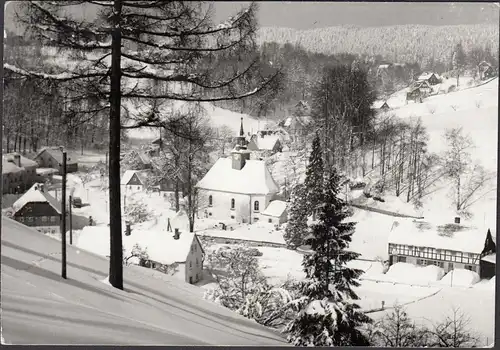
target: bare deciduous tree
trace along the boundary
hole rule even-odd
[[[280,72],[274,68],[266,76],[259,75],[258,56],[244,67],[237,67],[220,72],[213,69],[217,56],[222,55],[248,57],[249,53],[255,52],[256,4],[251,5],[222,25],[216,26],[211,21],[211,8],[202,3],[192,2],[107,0],[101,1],[41,2],[35,1],[23,2],[21,11],[17,18],[27,27],[30,34],[42,43],[62,49],[58,55],[62,60],[44,61],[42,67],[30,68],[4,62],[4,70],[21,76],[37,78],[56,82],[64,86],[65,105],[70,105],[74,115],[81,115],[80,121],[90,120],[96,115],[108,112],[109,150],[110,254],[109,284],[123,290],[123,264],[120,194],[120,150],[122,129],[166,125],[158,112],[158,105],[165,101],[216,101],[241,99],[257,93],[268,86]],[[95,18],[78,20],[64,9],[67,5],[78,6],[83,10],[87,6],[98,7],[98,14]],[[154,81],[160,81],[165,83],[162,89],[153,88]]]

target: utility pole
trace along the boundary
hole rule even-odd
[[[70,245],[74,244],[73,243],[72,230],[72,195],[70,195],[69,198],[69,221],[70,239]]]
[[[63,154],[62,163],[62,196],[61,200],[62,216],[61,230],[62,238],[62,278],[67,279],[66,270],[66,169],[67,155],[66,151],[62,150],[62,156]]]

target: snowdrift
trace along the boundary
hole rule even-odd
[[[468,287],[473,285],[480,281],[480,277],[476,272],[463,269],[456,269],[447,273],[439,282],[439,284],[443,285],[452,286],[459,286]]]

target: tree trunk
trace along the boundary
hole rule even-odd
[[[122,4],[122,0],[115,0],[113,5],[114,9],[113,19],[115,24],[112,35],[110,101],[109,138],[109,201],[110,223],[110,260],[109,281],[112,286],[119,289],[123,289],[123,261],[122,238],[121,207],[120,178],[120,142],[121,126],[120,119],[121,97],[121,31],[120,24],[121,20]]]
[[[180,190],[179,185],[179,180],[177,177],[175,180],[175,187],[174,191],[175,201],[175,208],[176,212],[179,212],[180,208],[180,203],[179,192]]]
[[[461,208],[460,202],[461,200],[461,180],[460,175],[457,175],[457,203],[456,207],[458,212]]]

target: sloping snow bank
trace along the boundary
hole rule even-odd
[[[463,269],[455,269],[446,274],[439,282],[439,284],[451,286],[461,286],[468,287],[473,285],[480,281],[479,275],[475,272]]]

